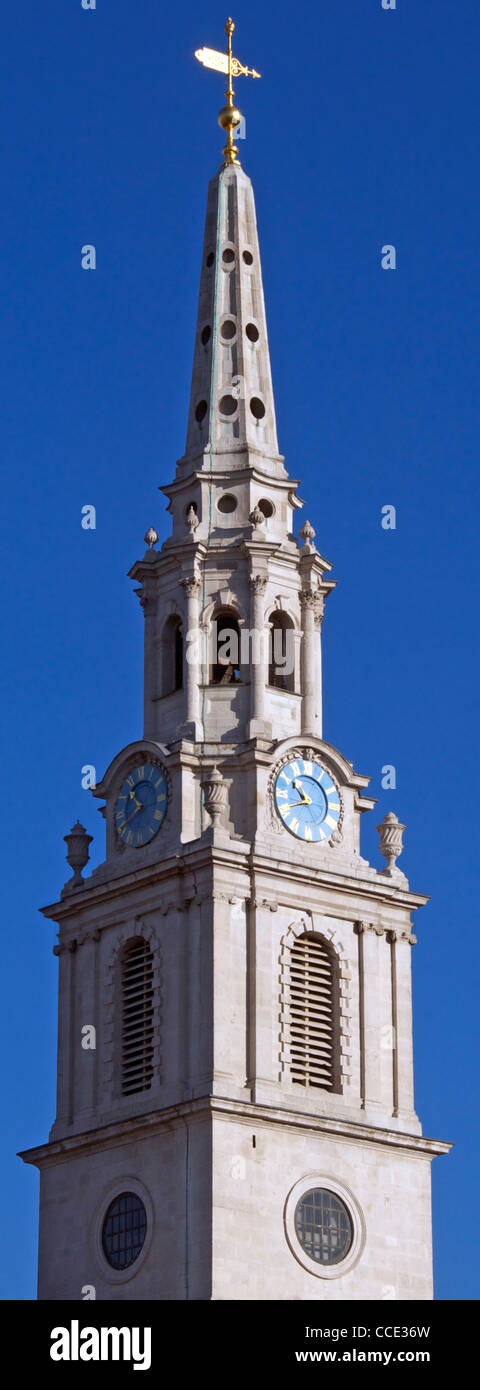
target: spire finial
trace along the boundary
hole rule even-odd
[[[225,94],[227,105],[221,109],[218,119],[220,127],[226,131],[227,139],[223,152],[226,164],[239,164],[238,151],[233,138],[233,130],[239,125],[242,118],[241,113],[234,104],[234,92],[231,77],[241,75],[250,75],[257,79],[261,76],[258,72],[243,65],[232,55],[232,37],[235,27],[233,20],[228,18],[225,25],[225,31],[227,35],[227,54],[205,48],[195,51],[195,57],[205,66],[227,74],[228,78],[227,87]]]

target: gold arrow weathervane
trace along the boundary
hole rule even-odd
[[[243,65],[232,54],[231,40],[235,25],[230,17],[225,25],[228,42],[228,49],[227,54],[206,48],[200,49],[195,52],[195,57],[205,66],[220,72],[228,74],[228,84],[225,94],[227,101],[227,105],[221,109],[218,119],[220,127],[227,132],[227,141],[223,151],[226,164],[238,163],[238,149],[235,145],[233,138],[233,129],[239,125],[242,118],[239,110],[234,105],[233,99],[234,95],[231,76],[250,75],[255,78],[259,78],[261,74]]]

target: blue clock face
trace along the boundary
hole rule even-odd
[[[168,788],[165,775],[160,767],[152,764],[145,764],[137,766],[123,783],[115,808],[115,823],[118,835],[127,846],[140,847],[152,840],[160,828],[166,813],[168,801]]]
[[[317,843],[328,838],[337,827],[340,814],[339,793],[328,774],[319,763],[298,757],[284,765],[278,774],[275,783],[274,795],[277,812],[287,829],[300,840]]]

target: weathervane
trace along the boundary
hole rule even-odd
[[[232,54],[232,47],[231,40],[235,25],[230,17],[224,26],[228,42],[228,49],[227,54],[206,48],[200,49],[195,52],[195,57],[205,66],[220,72],[228,73],[228,82],[225,94],[227,101],[227,105],[221,109],[218,119],[219,124],[227,134],[226,144],[223,151],[226,164],[239,163],[237,158],[238,150],[233,139],[233,129],[239,125],[242,118],[241,113],[234,105],[233,99],[234,95],[232,83],[232,76],[244,75],[259,78],[261,74],[243,65]]]

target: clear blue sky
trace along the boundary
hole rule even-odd
[[[363,853],[380,865],[375,824],[390,809],[408,825],[403,865],[414,890],[431,894],[431,903],[417,915],[414,981],[417,1106],[427,1135],[456,1140],[452,1156],[434,1162],[434,1225],[437,1298],[477,1297],[478,1159],[478,662],[479,244],[478,148],[480,75],[478,0],[397,0],[397,11],[383,11],[380,0],[247,4],[235,10],[237,55],[262,73],[262,81],[237,81],[247,129],[240,153],[256,193],[280,445],[292,476],[301,478],[307,514],[338,581],[325,621],[325,736],[370,777],[379,803],[364,829]],[[158,485],[171,480],[184,444],[207,183],[220,163],[222,79],[194,62],[198,46],[222,47],[227,2],[165,6],[154,0],[97,0],[97,10],[86,13],[78,0],[25,1],[3,7],[0,61],[2,229],[2,333],[1,414],[5,744],[3,754],[3,1007],[2,1294],[9,1299],[35,1297],[37,1179],[14,1152],[46,1140],[54,1114],[56,999],[54,927],[38,915],[37,905],[55,900],[68,874],[63,837],[78,816],[94,836],[92,866],[103,858],[103,825],[92,797],[81,786],[81,765],[94,762],[100,775],[118,749],[141,734],[143,618],[125,571],[143,552],[144,529],[153,522],[163,538],[169,527]],[[86,242],[97,246],[97,271],[82,271],[79,252]],[[382,531],[379,514],[386,503],[397,507],[397,532]],[[81,530],[80,509],[90,502],[97,507],[97,531]],[[397,272],[380,269],[380,247],[397,246]],[[381,791],[381,767],[397,766],[398,790]]]

